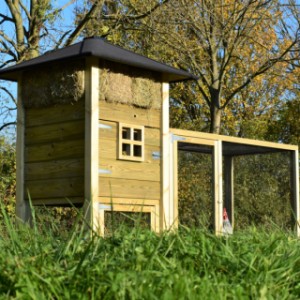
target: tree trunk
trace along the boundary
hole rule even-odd
[[[222,109],[219,108],[212,104],[210,108],[210,114],[211,120],[210,129],[210,133],[220,134],[221,124],[221,119]]]
[[[220,134],[221,126],[221,116],[222,112],[221,103],[220,98],[221,100],[221,92],[220,83],[218,79],[217,78],[217,74],[215,74],[215,76],[213,80],[213,84],[210,88],[210,95],[211,99],[210,106],[210,118],[211,122],[210,127],[210,133]],[[217,63],[213,64],[214,68],[215,71],[217,69],[216,64]]]

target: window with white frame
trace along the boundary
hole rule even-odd
[[[119,123],[119,153],[118,158],[123,160],[142,161],[144,160],[144,127],[142,126],[125,124],[123,123]]]

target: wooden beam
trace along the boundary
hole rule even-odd
[[[290,159],[291,163],[291,205],[293,212],[293,216],[292,216],[296,226],[296,233],[299,238],[300,236],[300,222],[299,201],[299,156],[298,151],[291,151]]]
[[[231,156],[224,156],[224,183],[225,192],[224,190],[225,196],[225,206],[232,228],[234,225],[234,158]]]
[[[26,129],[32,127],[37,127],[46,125],[57,124],[61,124],[64,122],[80,120],[84,119],[84,100],[78,100],[80,101],[70,104],[71,103],[65,104],[57,104],[52,106],[48,106],[45,110],[45,107],[33,108],[26,108]],[[56,116],[54,117],[49,117],[50,116]]]
[[[174,227],[177,228],[178,228],[179,222],[179,217],[178,206],[179,202],[178,195],[178,141],[171,142],[172,162],[171,160],[172,166],[172,172],[173,176],[172,177],[172,188],[173,192],[172,193],[174,209]]]
[[[87,221],[89,223],[93,230],[98,230],[101,222],[98,213],[99,212],[97,199],[98,197],[98,172],[99,164],[98,157],[99,135],[98,131],[99,115],[99,62],[97,58],[93,57],[86,57],[85,84],[85,155],[84,153],[85,161],[85,168],[84,191],[85,202],[84,207],[84,214]]]
[[[222,235],[223,229],[223,187],[222,164],[222,141],[215,141],[215,144],[213,154],[213,192],[214,222],[214,230],[216,235]]]
[[[124,104],[107,102],[105,101],[99,101],[100,109],[100,119],[102,120],[118,122],[126,123],[134,125],[139,124],[149,127],[160,128],[161,120],[160,114],[160,110],[151,109],[151,118],[149,114],[149,110]]]
[[[162,101],[161,124],[161,146],[162,150],[161,161],[161,201],[160,214],[161,212],[160,221],[160,228],[163,230],[169,230],[174,222],[174,206],[173,199],[170,198],[170,144],[169,119],[169,83],[162,83]]]
[[[25,115],[22,98],[22,78],[20,78],[18,82],[18,89],[17,112],[17,130],[16,153],[16,180],[17,184],[16,189],[16,214],[17,220],[23,222],[30,223],[31,219],[31,211],[29,201],[25,199],[25,193],[24,189],[25,183],[25,173],[24,169],[25,151]]]
[[[270,142],[258,140],[241,138],[221,135],[214,134],[210,133],[206,133],[194,131],[178,129],[170,128],[170,132],[177,135],[181,136],[199,138],[216,141],[219,140],[225,142],[233,143],[238,144],[242,144],[251,146],[264,147],[276,149],[281,150],[297,150],[299,146],[279,143]]]
[[[160,182],[156,181],[135,180],[119,178],[108,177],[104,177],[100,175],[99,178],[99,187],[101,184],[101,189],[99,189],[99,196],[106,197],[111,197],[128,198],[135,199],[139,198],[146,199],[160,199]]]

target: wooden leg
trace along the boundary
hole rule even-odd
[[[224,184],[225,192],[225,206],[229,220],[233,228],[234,226],[234,158],[231,156],[225,156],[224,159],[224,178],[225,186]]]
[[[216,141],[214,146],[213,157],[213,184],[214,218],[214,230],[216,235],[222,235],[223,229],[223,189],[222,166],[222,141]]]
[[[97,220],[99,219],[98,194],[98,181],[99,157],[98,153],[99,139],[99,63],[97,58],[93,57],[89,57],[86,61],[85,80],[85,179],[84,183],[85,191],[85,196],[84,215],[87,222],[95,231],[99,231],[99,225]]]
[[[292,217],[295,223],[296,227],[296,231],[298,238],[300,235],[300,228],[299,203],[299,157],[297,149],[296,151],[291,151],[291,160],[290,158],[291,166],[291,206],[293,211],[293,215]]]

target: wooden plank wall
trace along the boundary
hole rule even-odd
[[[70,201],[74,204],[82,204],[84,197],[84,101],[82,100],[74,104],[63,104],[44,108],[25,108],[25,122],[26,126],[25,133],[25,191],[26,197],[30,196],[34,205],[70,205]]]
[[[105,128],[99,128],[99,169],[104,170],[99,176],[99,203],[107,203],[109,198],[113,202],[117,199],[125,199],[128,204],[153,205],[159,208],[160,194],[160,159],[152,156],[153,152],[161,152],[160,125],[160,110],[139,108],[126,104],[108,103],[104,101],[99,101],[100,109],[100,118],[99,123],[103,124]],[[123,160],[118,160],[118,126],[119,122],[128,124],[145,126],[145,158],[144,162],[139,162]]]

